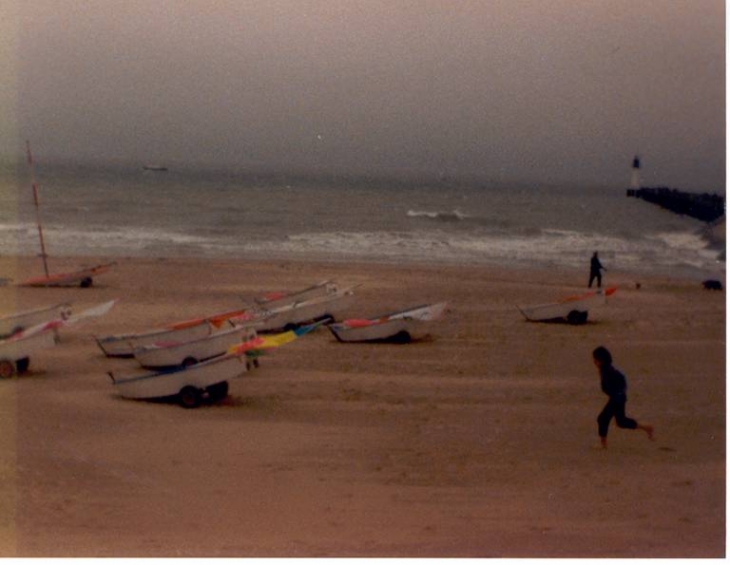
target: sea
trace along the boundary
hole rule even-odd
[[[594,250],[609,271],[698,279],[725,278],[724,242],[709,242],[705,223],[626,196],[626,189],[577,184],[489,181],[469,179],[370,176],[257,174],[241,171],[186,167],[152,171],[141,166],[57,164],[35,165],[33,171],[17,163],[0,169],[0,255],[34,255],[40,252],[37,222],[40,218],[48,256],[111,257],[197,257],[235,259],[258,258],[399,263],[480,264],[522,268],[586,269]],[[40,205],[34,206],[32,183],[35,179]]]

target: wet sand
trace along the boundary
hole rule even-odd
[[[721,557],[725,556],[725,293],[702,290],[700,283],[608,272],[603,284],[620,287],[607,306],[590,313],[589,323],[580,326],[527,323],[514,306],[548,302],[584,291],[588,272],[522,271],[488,267],[449,267],[274,261],[119,259],[113,271],[98,278],[92,288],[46,289],[0,286],[0,314],[71,300],[75,311],[116,297],[121,300],[107,316],[61,332],[61,344],[34,355],[28,373],[0,383],[0,555],[6,556],[415,557]],[[259,368],[231,381],[229,395],[223,402],[188,411],[175,404],[120,399],[105,372],[132,370],[135,360],[105,358],[91,336],[137,331],[239,307],[244,301],[269,291],[298,289],[329,277],[343,286],[358,285],[351,316],[362,317],[429,302],[448,300],[451,307],[429,341],[405,344],[339,344],[325,327],[264,355]],[[595,419],[605,402],[590,353],[598,344],[607,346],[630,383],[627,414],[656,427],[656,438],[610,426],[607,450],[600,450]],[[38,259],[1,257],[0,276],[17,280],[41,274]],[[53,259],[53,271],[72,270],[91,259]]]

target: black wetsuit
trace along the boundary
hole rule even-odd
[[[618,370],[610,364],[604,364],[600,369],[601,387],[602,391],[609,396],[609,400],[597,419],[599,430],[599,436],[605,438],[608,432],[608,428],[611,420],[615,417],[616,423],[620,428],[637,429],[637,422],[625,415],[625,407],[627,400],[627,384],[625,376]]]
[[[598,288],[602,287],[601,286],[602,278],[601,270],[604,269],[597,256],[594,255],[591,259],[590,263],[590,267],[589,288],[592,287],[593,280],[596,279]]]

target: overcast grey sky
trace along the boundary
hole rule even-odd
[[[21,153],[23,140],[30,139],[39,158],[112,159],[143,163],[204,163],[256,169],[303,169],[366,172],[424,171],[452,175],[468,173],[496,179],[537,179],[626,185],[633,154],[642,154],[645,182],[690,188],[723,189],[725,181],[725,6],[720,0],[24,0],[0,0],[4,14],[1,26],[4,79],[0,98],[4,108],[2,150],[7,155]]]

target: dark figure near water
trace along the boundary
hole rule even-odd
[[[599,372],[602,391],[609,397],[608,402],[597,418],[599,435],[602,448],[607,448],[607,435],[610,422],[615,418],[617,427],[634,430],[639,429],[645,432],[652,441],[654,429],[651,425],[639,423],[635,420],[626,416],[625,409],[627,398],[627,384],[626,377],[617,369],[613,366],[611,353],[604,346],[599,346],[593,352],[593,361]]]
[[[591,256],[590,267],[589,288],[591,288],[595,278],[597,281],[597,287],[601,289],[602,277],[601,270],[607,270],[601,263],[598,257],[598,253],[597,251]]]

